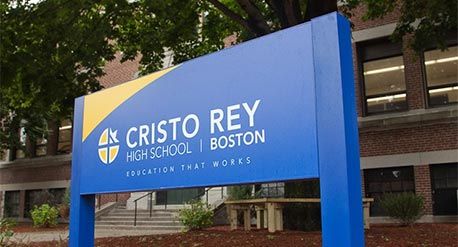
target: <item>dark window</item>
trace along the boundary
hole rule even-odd
[[[285,195],[285,187],[284,183],[269,183],[267,184],[262,184],[256,188],[256,195],[257,197],[266,198],[275,198],[284,197]]]
[[[196,200],[197,199],[205,194],[205,188],[197,188],[193,189],[182,189],[174,190],[160,191],[156,192],[156,205],[173,204],[183,204],[187,203],[192,200]]]
[[[20,192],[18,191],[6,191],[5,194],[4,212],[4,216],[7,217],[19,217],[19,210],[20,196]]]
[[[431,50],[424,52],[424,65],[426,76],[428,98],[430,107],[453,104],[458,102],[458,46],[450,46],[447,50],[442,51],[439,49]]]
[[[34,190],[30,190],[26,191],[25,198],[25,213],[26,217],[30,217],[30,212],[34,207],[35,206],[39,206],[43,204],[48,204],[52,206],[56,206],[62,202],[63,196],[65,192],[65,188],[58,188],[54,189]]]
[[[370,169],[364,170],[365,188],[366,197],[374,198],[374,202],[371,206],[370,212],[372,216],[385,216],[386,214],[383,210],[380,205],[380,198],[386,193],[415,192],[414,182],[414,178],[413,167],[392,167],[394,168]]]
[[[458,189],[458,163],[452,163],[450,164],[444,164],[432,165],[430,166],[431,172],[432,191],[433,197],[433,211],[434,215],[458,215],[457,197]]]
[[[399,43],[392,43],[387,39],[381,39],[377,40],[358,44],[358,51],[363,81],[362,82],[365,113],[368,114],[405,110],[407,109],[406,92],[404,69],[404,63],[402,53],[402,45]]]

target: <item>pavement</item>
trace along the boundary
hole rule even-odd
[[[66,231],[55,231],[33,232],[23,232],[14,234],[10,241],[17,243],[22,243],[24,244],[32,242],[55,241],[63,241],[67,239],[69,234],[67,229]],[[163,234],[176,233],[176,231],[163,231],[141,230],[129,230],[107,229],[95,229],[95,238],[114,237],[128,236],[149,235]]]

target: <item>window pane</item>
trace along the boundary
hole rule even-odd
[[[405,83],[404,68],[403,59],[401,55],[396,57],[386,58],[373,61],[366,62],[363,64],[364,70],[364,74],[365,88],[366,96],[370,96],[405,91]]]
[[[71,151],[71,142],[72,128],[72,124],[70,120],[66,120],[62,121],[61,126],[59,129],[58,151],[58,153],[70,153]]]
[[[424,55],[425,59],[424,63],[425,65],[429,96],[429,101],[430,105],[444,105],[458,102],[458,46],[453,46],[444,51],[438,50],[440,49],[425,52]]]
[[[363,73],[364,77],[365,93],[367,105],[367,113],[373,113],[397,110],[402,110],[407,108],[406,96],[405,92],[406,88],[405,86],[404,65],[402,55],[394,57],[365,62],[363,65],[364,71]]]
[[[6,191],[5,194],[4,214],[5,217],[19,217],[19,205],[20,199],[19,201],[20,193],[19,191]]]
[[[453,47],[449,47],[448,50],[443,51],[439,50],[434,50],[425,52],[425,65],[428,85],[429,87],[457,83],[458,72],[457,68],[458,64],[458,50],[457,45]]]
[[[391,167],[393,168],[370,169],[364,170],[364,176],[366,188],[366,196],[369,197],[374,198],[374,202],[371,206],[371,215],[376,216],[386,216],[386,212],[383,211],[381,207],[379,202],[381,197],[386,193],[399,193],[405,191],[414,192],[414,182],[413,167]]]
[[[398,94],[387,96],[373,98],[369,98],[365,101],[367,101],[367,111],[370,113],[374,113],[388,111],[398,110],[402,110],[407,108],[406,95],[405,93],[401,94]]]

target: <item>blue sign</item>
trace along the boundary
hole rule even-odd
[[[72,177],[72,203],[70,237],[70,246],[85,246],[93,244],[93,227],[88,229],[86,224],[93,225],[93,194],[100,193],[138,191],[280,181],[320,177],[321,183],[323,213],[336,214],[323,220],[323,231],[337,227],[328,224],[339,219],[351,221],[350,216],[361,220],[361,200],[359,180],[359,164],[351,50],[348,22],[335,12],[303,24],[281,31],[151,74],[121,85],[76,99]],[[356,232],[345,228],[333,237],[339,242],[339,246],[361,246],[362,220],[354,226]],[[323,239],[325,245],[334,246],[329,240]],[[342,239],[348,239],[350,245],[343,244]],[[341,201],[336,203],[331,194]]]

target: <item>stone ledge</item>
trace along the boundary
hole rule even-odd
[[[420,125],[437,122],[443,123],[458,122],[458,105],[452,105],[450,106],[443,107],[424,109],[420,109],[403,112],[390,113],[379,115],[370,116],[364,117],[358,117],[358,124],[360,131],[383,130],[394,128],[410,127],[413,125]]]
[[[71,163],[71,154],[62,154],[64,155],[47,156],[34,158],[18,159],[13,161],[0,163],[0,169],[4,169],[15,168],[13,169],[22,168],[40,167],[51,166],[55,166],[67,164]]]

